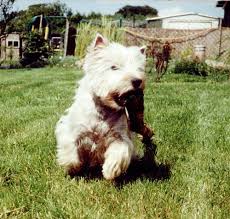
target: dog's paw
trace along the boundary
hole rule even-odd
[[[68,166],[64,169],[66,169],[67,176],[68,175],[72,178],[78,175],[79,174],[80,174],[82,167],[82,163],[79,162],[78,164],[72,164]]]
[[[123,153],[123,156],[112,156],[106,159],[104,164],[102,168],[102,172],[105,179],[109,180],[113,180],[117,177],[119,176],[127,170],[130,163],[130,157],[128,154],[124,155]]]

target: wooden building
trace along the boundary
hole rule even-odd
[[[226,1],[226,0],[224,1],[218,1],[216,6],[218,7],[222,7],[224,10],[224,17],[222,21],[222,26],[225,27],[230,27],[230,1]]]
[[[0,36],[0,59],[1,61],[6,60],[19,60],[22,56],[22,50],[21,52],[22,46],[22,40],[19,33],[9,33],[11,34],[7,34]]]

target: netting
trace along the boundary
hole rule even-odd
[[[230,28],[215,29],[193,30],[171,30],[156,28],[126,28],[125,31],[126,35],[125,39],[127,45],[148,45],[153,43],[160,46],[164,44],[165,42],[169,42],[173,48],[172,53],[172,57],[188,56],[193,54],[194,48],[197,45],[203,45],[205,48],[205,52],[206,58],[215,59],[217,58],[223,61],[230,61]]]

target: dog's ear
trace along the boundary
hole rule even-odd
[[[100,47],[104,47],[104,46],[108,45],[108,40],[101,35],[102,34],[97,33],[96,37],[93,44],[94,48]]]
[[[140,49],[140,51],[144,56],[146,53],[146,46],[142,46]]]

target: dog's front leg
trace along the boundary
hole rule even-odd
[[[116,142],[111,143],[106,152],[105,153],[105,160],[102,169],[103,176],[108,180],[112,180],[119,176],[127,170],[131,160],[133,151],[133,146],[128,144],[129,143],[118,141],[114,141]]]

